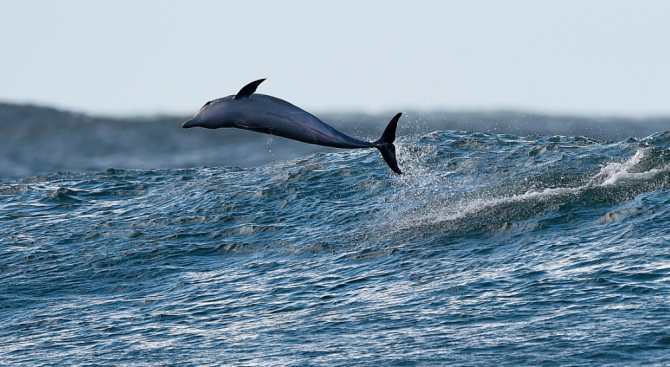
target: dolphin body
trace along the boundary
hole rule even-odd
[[[236,95],[232,95],[207,102],[194,117],[183,123],[182,128],[201,127],[209,129],[226,128],[238,128],[278,136],[311,144],[345,149],[368,148],[374,147],[380,151],[385,161],[392,170],[398,174],[402,173],[397,164],[394,142],[397,124],[402,113],[396,114],[389,123],[379,139],[375,141],[366,141],[345,135],[326,124],[313,115],[286,101],[267,95],[255,94],[256,89],[266,79],[259,79],[244,86]]]

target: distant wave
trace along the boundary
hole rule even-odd
[[[294,142],[290,140],[234,129],[212,131],[203,129],[182,130],[181,124],[189,116],[158,116],[139,118],[116,119],[92,116],[36,106],[4,104],[0,102],[0,178],[20,178],[61,171],[84,172],[114,168],[135,169],[180,168],[211,166],[255,167],[279,161],[291,160],[318,152],[331,153],[339,150]],[[410,111],[403,116],[399,126],[398,136],[422,135],[435,131],[468,131],[521,136],[585,136],[592,139],[622,141],[629,138],[639,138],[667,130],[670,125],[670,118],[652,118],[644,119],[567,117],[508,112],[445,112],[419,113]],[[399,111],[378,115],[352,114],[318,114],[326,121],[349,135],[372,139],[376,139],[392,115]]]

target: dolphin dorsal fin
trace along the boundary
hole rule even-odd
[[[246,85],[235,95],[234,99],[240,99],[247,98],[256,91],[257,87],[267,78],[263,78],[252,82]]]

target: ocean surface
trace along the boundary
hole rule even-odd
[[[64,157],[79,170],[20,176],[49,166],[16,166],[0,182],[0,365],[51,366],[143,365],[162,366],[278,365],[519,366],[670,365],[670,131],[617,140],[548,134],[514,135],[445,129],[405,134],[396,141],[402,175],[393,174],[375,149],[314,152],[244,169],[223,164],[185,168],[81,168],[86,157]],[[248,142],[247,150],[267,154],[271,148]],[[285,139],[276,138],[267,144],[283,145]]]

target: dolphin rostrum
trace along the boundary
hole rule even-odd
[[[388,165],[395,173],[402,174],[397,164],[394,142],[397,124],[402,113],[396,114],[389,123],[379,139],[375,141],[366,141],[345,135],[326,124],[313,115],[301,109],[286,101],[267,95],[255,94],[256,89],[266,79],[259,79],[244,86],[237,94],[213,100],[206,103],[194,117],[183,123],[182,128],[201,127],[210,129],[225,128],[237,128],[259,132],[291,139],[311,144],[339,148],[351,149],[360,148],[377,148]]]

